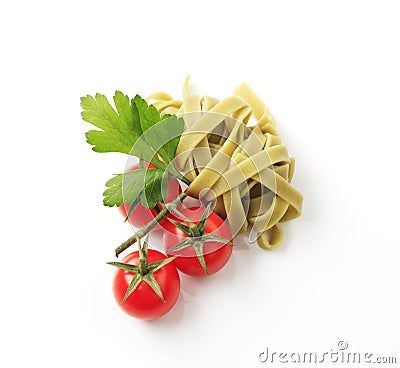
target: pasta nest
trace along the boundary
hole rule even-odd
[[[257,95],[245,84],[240,85],[231,96],[221,101],[215,98],[193,94],[189,88],[189,77],[183,85],[183,100],[176,100],[166,93],[158,91],[147,98],[157,109],[162,116],[166,114],[175,114],[185,119],[185,130],[180,140],[176,155],[178,166],[191,183],[186,190],[187,195],[209,202],[215,200],[214,211],[227,220],[234,235],[250,230],[249,237],[250,242],[256,241],[261,248],[272,249],[280,245],[283,238],[282,222],[294,219],[301,215],[303,196],[291,184],[295,166],[295,159],[290,157],[276,129],[276,122],[269,110]]]

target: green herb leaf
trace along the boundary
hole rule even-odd
[[[106,184],[107,188],[103,194],[104,196],[103,202],[106,207],[119,206],[124,202],[128,205],[133,204],[143,189],[145,185],[146,169],[137,169],[139,170],[130,171],[123,174],[117,175],[109,180],[108,180]]]
[[[129,154],[134,144],[141,134],[139,115],[136,105],[130,103],[129,98],[121,92],[117,91],[114,96],[114,102],[118,112],[112,107],[105,96],[97,93],[94,98],[89,95],[81,98],[81,105],[83,109],[81,114],[83,119],[88,122],[102,130],[91,130],[86,133],[87,142],[93,146],[93,150],[97,152],[120,152]]]
[[[115,109],[104,95],[98,94],[93,97],[89,95],[81,98],[82,118],[101,130],[91,130],[86,133],[87,142],[93,146],[93,150],[97,152],[120,152],[136,156],[141,160],[151,163],[159,169],[146,169],[142,168],[128,173],[117,175],[107,182],[103,203],[107,206],[119,206],[124,202],[128,205],[133,204],[127,216],[128,217],[140,202],[146,207],[154,207],[158,202],[162,202],[166,195],[167,187],[162,175],[166,171],[174,177],[178,178],[188,183],[173,163],[179,141],[184,129],[184,122],[182,118],[178,118],[174,115],[165,115],[161,121],[157,109],[152,105],[148,105],[146,101],[137,94],[132,100],[121,92],[117,91],[114,96]]]
[[[177,147],[179,143],[180,138],[184,130],[184,122],[183,118],[177,118],[174,114],[168,118],[161,121],[158,125],[158,129],[154,130],[153,135],[154,139],[157,135],[159,138],[158,142],[165,142],[165,144],[160,147],[153,146],[160,155],[164,161],[167,165],[171,163],[175,158]]]
[[[137,197],[135,201],[129,207],[129,209],[125,218],[124,222],[126,222],[138,206],[140,204],[141,200],[140,196],[138,197]]]
[[[142,195],[143,190],[148,186],[154,189],[154,192],[145,193],[145,199],[144,203],[156,203],[163,200],[161,188],[161,182],[159,191],[156,190],[155,182],[158,182],[158,178],[163,176],[164,172],[163,170],[150,168],[146,169],[140,169],[127,172],[123,174],[118,174],[106,183],[107,188],[104,193],[104,198],[103,202],[106,207],[119,206],[123,203],[129,205],[137,202],[137,198]],[[154,205],[148,207],[154,207]]]
[[[162,118],[162,120],[168,119],[169,118],[175,115],[169,114],[164,114]]]
[[[148,105],[146,101],[138,95],[136,95],[133,99],[132,101],[136,106],[138,110],[140,119],[140,124],[142,131],[143,132],[144,132],[161,120],[158,112],[156,108],[152,105]]]
[[[177,118],[176,116],[172,116],[167,119],[162,120],[147,129],[143,134],[135,143],[130,153],[131,154],[151,163],[160,169],[167,169],[172,174],[177,177],[180,177],[181,175],[174,165],[170,165],[175,158],[176,151],[179,141],[184,129],[184,122],[182,118]],[[158,156],[162,159],[162,163],[158,157]]]
[[[148,105],[146,101],[137,94],[130,102],[129,97],[118,91],[114,94],[114,102],[116,110],[110,104],[106,96],[97,93],[94,97],[88,95],[81,98],[82,118],[102,130],[91,130],[86,133],[87,142],[93,146],[93,150],[97,152],[119,152],[133,155],[153,164],[160,169],[164,169],[175,157],[176,150],[179,140],[184,128],[184,122],[182,118],[178,118],[174,115],[168,115],[161,120],[157,109],[152,105]],[[176,174],[176,169],[170,169]]]
[[[158,170],[154,172],[153,177],[146,184],[143,197],[145,198],[145,202],[142,201],[142,204],[147,208],[151,208],[155,207],[158,202],[163,202],[163,198],[166,198],[168,188],[165,181],[163,181],[164,171]]]

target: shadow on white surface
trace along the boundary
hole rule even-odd
[[[167,314],[158,319],[150,321],[146,321],[145,323],[151,327],[154,326],[154,328],[164,327],[169,326],[173,326],[180,322],[183,319],[185,310],[185,301],[184,297],[181,292],[175,305]]]
[[[235,258],[233,253],[228,262],[221,270],[214,274],[209,276],[203,277],[194,277],[181,273],[180,272],[181,280],[181,290],[188,295],[188,303],[195,299],[201,297],[206,294],[205,288],[211,287],[215,287],[215,285],[220,284],[221,288],[224,285],[229,284],[234,277],[236,273]]]

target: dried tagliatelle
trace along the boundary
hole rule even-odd
[[[276,123],[271,113],[258,96],[245,84],[240,85],[231,96],[220,101],[211,97],[192,94],[189,88],[189,77],[183,85],[183,100],[176,100],[166,93],[161,92],[150,95],[148,99],[158,110],[162,116],[166,114],[176,114],[183,117],[186,125],[177,150],[176,159],[179,167],[191,183],[185,192],[189,195],[208,202],[215,201],[215,211],[227,220],[234,234],[245,232],[250,228],[250,241],[256,241],[261,248],[275,248],[281,243],[283,236],[281,222],[290,220],[300,216],[302,207],[303,196],[291,184],[294,171],[294,158],[289,157],[287,149],[282,143],[276,128]]]

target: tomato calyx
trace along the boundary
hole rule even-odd
[[[233,243],[225,238],[220,236],[208,233],[204,233],[211,208],[211,202],[205,210],[201,218],[197,224],[193,223],[191,220],[175,209],[173,213],[185,221],[188,225],[168,217],[169,221],[183,232],[187,237],[179,243],[168,249],[168,253],[174,253],[189,247],[193,247],[200,264],[207,275],[209,273],[207,267],[204,256],[203,248],[205,242],[214,242],[233,245]]]
[[[155,272],[169,263],[174,260],[176,256],[169,257],[165,259],[148,264],[148,244],[146,239],[142,245],[139,239],[138,243],[139,253],[139,266],[134,265],[120,262],[108,262],[108,264],[127,271],[135,275],[130,284],[126,292],[122,302],[124,303],[127,299],[134,291],[138,287],[142,281],[147,283],[164,303],[166,302],[159,285],[154,275]]]

